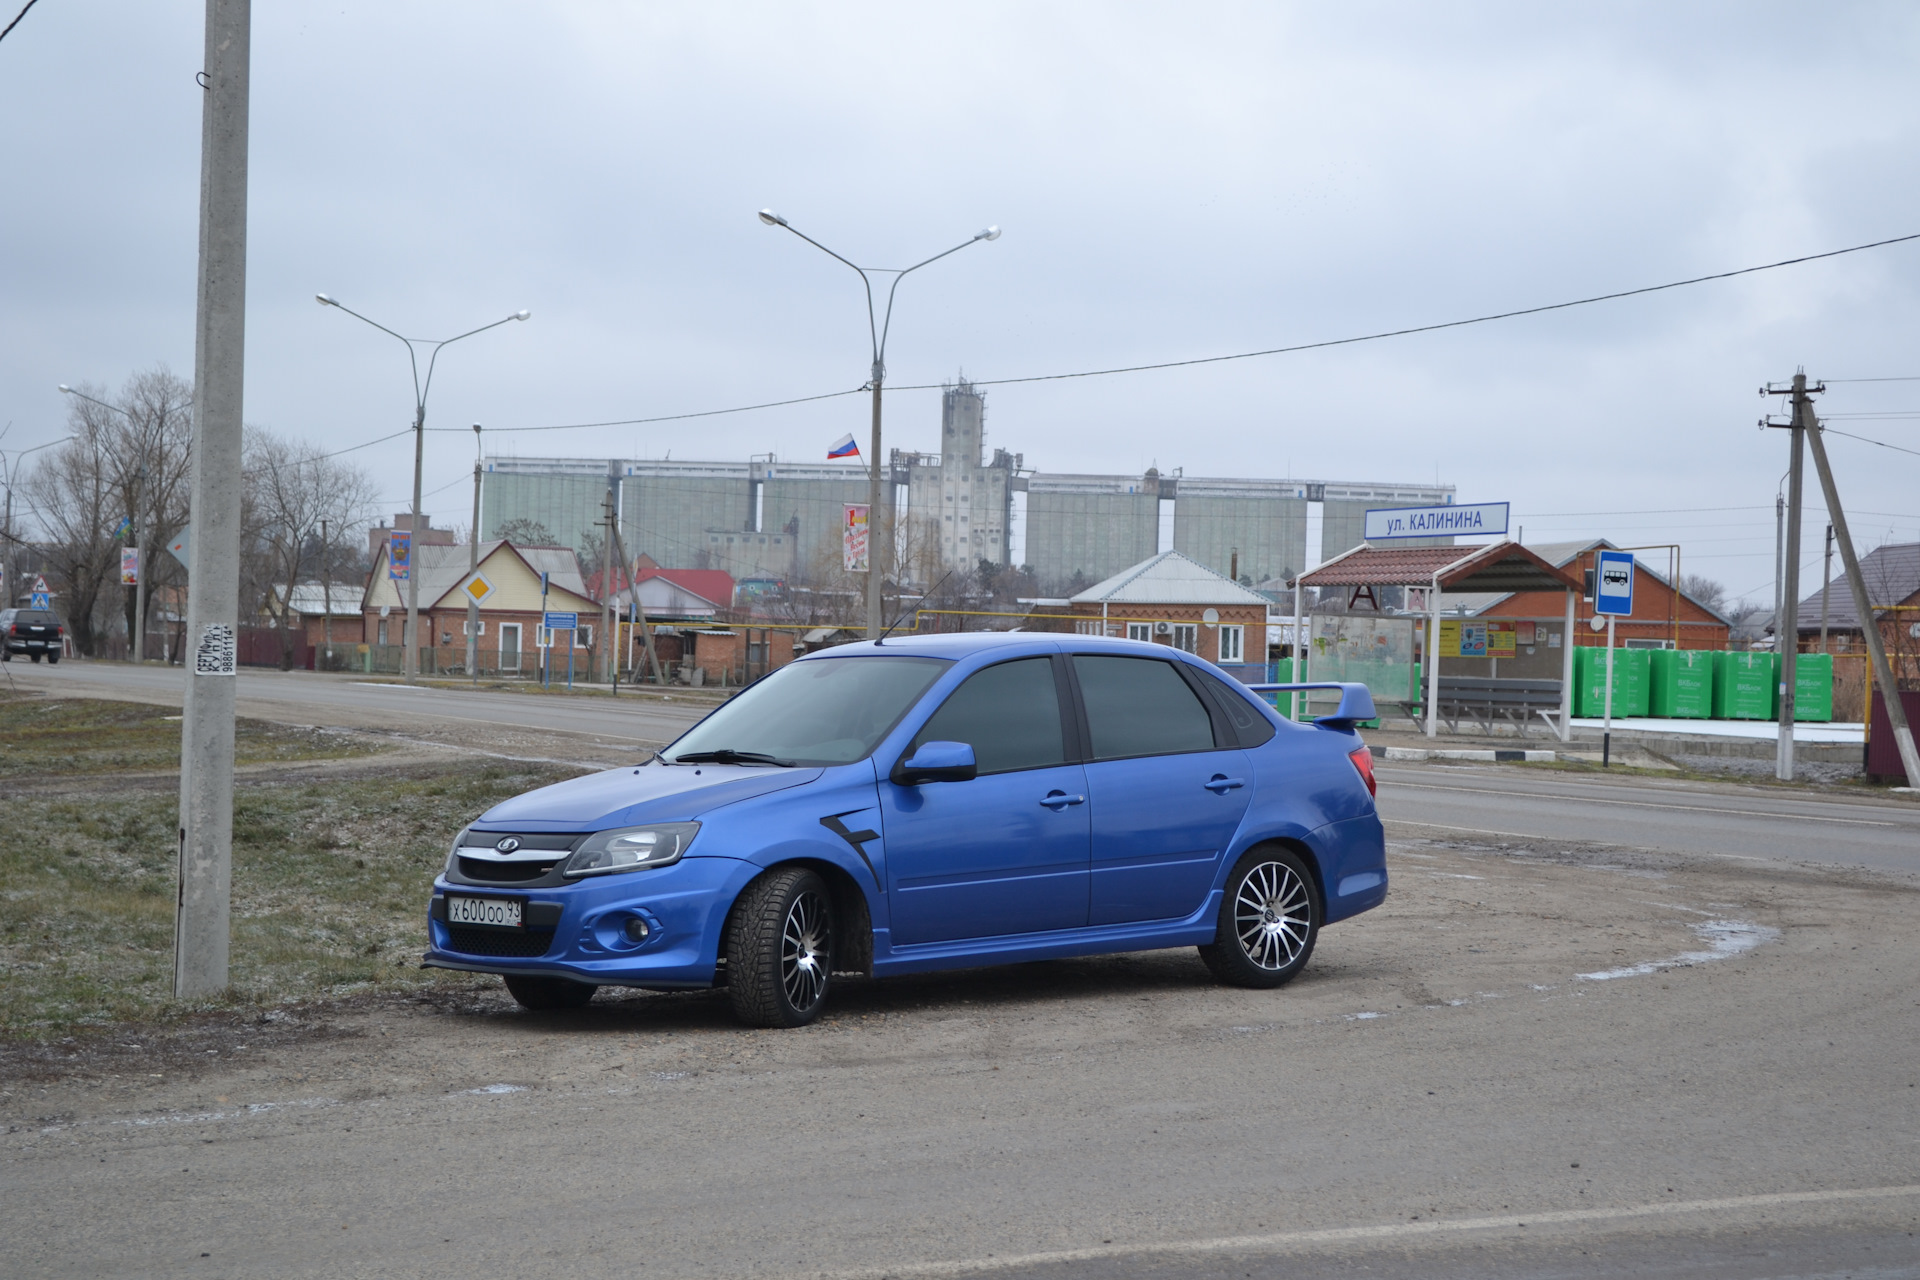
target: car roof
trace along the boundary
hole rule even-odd
[[[977,632],[926,636],[911,635],[892,637],[879,642],[860,641],[832,647],[806,656],[801,661],[883,655],[932,657],[955,660],[997,652],[1052,652],[1109,653],[1198,661],[1188,654],[1169,645],[1107,637],[1054,633],[1006,632]]]

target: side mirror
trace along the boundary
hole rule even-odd
[[[930,741],[921,744],[910,758],[898,764],[892,772],[891,780],[900,785],[913,786],[929,782],[952,782],[972,780],[976,777],[977,767],[974,753],[970,744],[948,741]]]

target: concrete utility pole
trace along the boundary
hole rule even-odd
[[[872,396],[869,477],[867,608],[866,638],[877,639],[884,631],[882,592],[884,577],[891,554],[891,520],[882,517],[889,510],[892,487],[890,465],[882,458],[882,390],[885,374],[885,349],[895,292],[905,275],[980,241],[997,240],[1002,233],[997,226],[987,227],[961,244],[904,269],[862,268],[789,225],[786,219],[766,208],[757,215],[765,225],[782,227],[859,273],[864,283],[869,314],[872,355],[869,384]],[[893,275],[883,318],[876,318],[873,300],[873,285],[869,272]],[[883,466],[887,477],[883,487]]]
[[[477,571],[478,560],[477,551],[481,509],[481,481],[482,475],[481,440],[482,424],[474,423],[473,428],[476,438],[476,458],[474,470],[473,510],[470,531],[470,551],[469,582]],[[466,664],[470,677],[470,684],[477,685],[479,641],[479,603],[472,593],[468,592],[466,634]]]
[[[135,609],[132,660],[137,663],[144,661],[144,636],[147,605],[147,590],[150,568],[145,553],[147,525],[140,510],[146,498],[147,482],[147,468],[144,458],[138,469],[131,532],[136,553]]]
[[[328,520],[324,518],[320,519],[321,536],[321,570],[323,589],[323,655],[318,669],[325,671],[331,659],[331,612]]]
[[[1847,525],[1818,424],[1808,412],[1809,423],[1815,428],[1807,433],[1833,529],[1868,650],[1876,681],[1883,692],[1886,709],[1909,788],[1920,788],[1920,757],[1886,653]]]
[[[183,710],[174,994],[182,999],[215,994],[228,987],[229,927],[240,531],[250,52],[250,0],[206,0],[198,297],[196,315],[191,565],[189,572],[187,677]]]
[[[603,520],[606,530],[603,546],[601,586],[601,649],[605,656],[606,673],[614,693],[618,692],[618,667],[615,647],[613,566],[616,490],[619,463],[610,460],[608,466],[608,488],[603,500]]]
[[[656,684],[664,685],[664,675],[656,653],[653,636],[648,624],[632,569],[616,524],[613,533],[613,541],[621,564],[627,567],[628,586],[631,604],[633,624],[640,629],[648,661]]]
[[[1790,456],[1780,613],[1776,619],[1776,644],[1778,656],[1778,725],[1776,777],[1787,782],[1794,778],[1794,746],[1799,568],[1805,438],[1814,416],[1804,372],[1795,375],[1791,385]]]

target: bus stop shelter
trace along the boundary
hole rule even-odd
[[[1397,587],[1424,592],[1428,626],[1425,647],[1425,732],[1430,738],[1437,735],[1440,695],[1440,627],[1446,594],[1495,594],[1563,590],[1565,594],[1565,633],[1557,732],[1562,742],[1570,738],[1572,703],[1576,604],[1584,583],[1570,570],[1558,568],[1517,542],[1507,541],[1484,546],[1375,546],[1365,542],[1295,579],[1295,641],[1303,635],[1303,588],[1347,587],[1353,604],[1364,594],[1377,601],[1376,588]]]

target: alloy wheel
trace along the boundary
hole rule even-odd
[[[797,1013],[811,1010],[824,994],[830,962],[829,909],[825,898],[817,892],[807,891],[796,896],[787,912],[783,927],[780,962],[781,979],[788,1002]]]
[[[1241,946],[1250,961],[1264,970],[1282,970],[1294,961],[1308,943],[1311,920],[1311,904],[1307,887],[1291,867],[1279,862],[1263,862],[1247,870],[1235,899],[1234,927]]]

